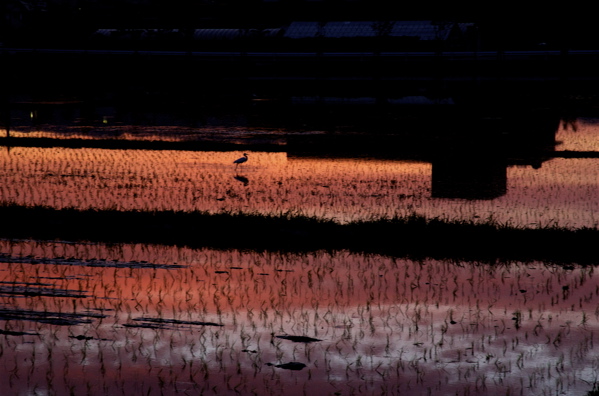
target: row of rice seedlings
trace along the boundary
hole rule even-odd
[[[95,149],[95,155],[90,157],[89,162],[74,171],[72,167],[80,162],[80,158],[64,159],[64,163],[54,164],[55,160],[37,160],[35,164],[22,164],[9,169],[21,179],[3,191],[4,200],[28,204],[46,204],[52,206],[92,207],[126,209],[226,210],[277,211],[299,210],[324,214],[337,211],[341,205],[346,204],[344,194],[332,193],[327,180],[297,177],[294,170],[290,169],[287,184],[284,174],[280,174],[281,164],[290,167],[282,154],[274,154],[275,158],[269,162],[261,159],[265,154],[252,155],[252,162],[261,168],[252,181],[253,189],[247,189],[235,179],[230,166],[223,165],[230,162],[230,153],[207,153],[197,168],[191,158],[183,156],[178,152],[128,152],[110,151],[105,158],[92,158],[108,152]],[[390,178],[380,176],[378,182],[366,182],[366,193],[353,193],[351,206],[365,210],[381,207],[380,197],[372,197],[368,190],[383,191]],[[356,190],[359,184],[349,180],[338,183],[342,189],[350,182]],[[307,182],[311,188],[320,183],[323,187],[315,189],[306,187]],[[179,161],[171,159],[171,155],[179,155]],[[364,202],[366,197],[373,198],[371,203]],[[118,169],[124,164],[129,167],[122,171]],[[114,153],[122,154],[122,158],[109,158],[120,157]],[[137,163],[133,159],[139,154]],[[213,156],[218,156],[219,160],[215,161]],[[266,158],[274,156],[270,153]]]
[[[574,123],[562,123],[556,133],[555,139],[559,144],[556,149],[562,151],[568,150],[575,151],[599,151],[599,128],[597,124],[597,120],[592,118],[577,118]]]
[[[542,168],[537,170],[519,167],[510,167],[507,171],[507,194],[489,201],[433,200],[428,201],[425,214],[437,213],[441,218],[477,219],[485,220],[491,217],[500,223],[526,227],[541,228],[551,226],[574,228],[585,226],[596,227],[598,223],[596,201],[592,198],[597,188],[597,159],[554,159],[543,164]]]
[[[498,222],[522,226],[543,227],[557,224],[566,227],[596,227],[599,202],[592,198],[599,178],[595,159],[557,159],[545,163],[541,169],[508,168],[508,194],[492,200],[480,201],[430,199],[431,165],[424,163],[368,160],[351,160],[287,158],[284,153],[251,153],[251,160],[242,166],[243,178],[237,174],[231,162],[238,154],[217,152],[75,149],[49,148],[15,148],[0,154],[0,201],[29,205],[46,205],[59,208],[67,207],[127,210],[198,210],[273,214],[290,212],[342,221],[367,220],[419,213],[428,217],[483,221],[491,217]]]
[[[114,246],[2,241],[0,252],[11,256],[26,254],[41,258],[57,254],[82,260],[94,259],[175,262],[186,266],[170,269],[124,268],[101,268],[52,264],[0,264],[0,282],[48,282],[62,288],[86,290],[88,298],[2,296],[1,306],[44,312],[101,312],[108,316],[75,326],[59,326],[42,322],[4,321],[4,330],[32,327],[40,336],[20,336],[23,341],[4,344],[1,358],[5,369],[15,374],[2,383],[15,389],[43,388],[81,393],[92,384],[102,384],[109,392],[143,386],[155,393],[196,392],[224,393],[230,391],[264,394],[315,392],[327,386],[333,392],[377,394],[384,388],[389,392],[481,394],[585,390],[593,380],[588,368],[597,365],[593,336],[598,324],[596,275],[591,267],[561,267],[535,263],[488,264],[426,260],[420,261],[340,253],[289,254],[232,252],[135,245]],[[287,334],[311,337],[322,341],[295,343],[279,336]],[[291,361],[307,365],[298,372],[277,367]],[[184,322],[205,322],[224,326],[200,325]],[[139,318],[153,319],[144,324]]]

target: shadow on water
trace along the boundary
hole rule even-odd
[[[499,197],[505,194],[507,190],[507,167],[505,162],[500,158],[489,158],[481,156],[477,158],[450,158],[446,157],[433,160],[432,167],[432,198],[439,198],[485,199],[491,199]]]

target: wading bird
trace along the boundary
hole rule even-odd
[[[236,169],[238,165],[243,163],[247,161],[248,160],[248,156],[245,152],[243,155],[244,156],[232,162],[235,164],[236,164]]]

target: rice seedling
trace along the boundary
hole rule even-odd
[[[594,266],[581,266],[571,255],[580,240],[591,241],[597,228],[597,159],[554,158],[539,169],[508,167],[506,195],[490,200],[435,199],[431,197],[432,165],[424,162],[293,157],[281,152],[254,152],[239,176],[230,162],[240,153],[209,151],[100,149],[96,148],[16,147],[0,152],[0,201],[3,210],[36,219],[31,223],[56,233],[71,229],[64,241],[0,240],[0,366],[7,375],[0,377],[0,386],[14,394],[90,394],[100,386],[103,393],[184,394],[394,394],[579,394],[596,391],[598,359],[593,345],[599,311],[594,302],[599,292]],[[236,235],[233,242],[256,250],[219,250],[187,247],[200,235],[215,244],[240,224],[263,231]],[[596,150],[595,130],[589,126],[575,139],[564,131],[564,150]],[[396,246],[395,256],[384,256],[358,246]],[[189,237],[189,219],[202,219],[205,231]],[[124,244],[132,223],[147,239]],[[497,247],[496,234],[511,235],[509,245]],[[302,247],[297,254],[283,248],[290,239]],[[13,233],[32,228],[16,220],[11,224]],[[522,245],[539,248],[520,261]],[[99,235],[111,235],[110,245],[92,242]],[[594,256],[585,254],[585,262],[595,264]],[[88,227],[73,227],[85,219]],[[171,245],[151,245],[159,239]],[[410,259],[402,245],[410,245]]]
[[[0,286],[14,289],[0,297],[1,363],[7,375],[0,380],[3,387],[18,392],[79,393],[100,384],[109,394],[145,388],[150,394],[202,392],[212,394],[234,391],[242,393],[299,394],[311,392],[378,394],[383,389],[390,394],[463,394],[567,392],[579,393],[591,390],[598,361],[595,351],[597,276],[592,267],[552,265],[540,262],[501,262],[490,264],[473,261],[413,260],[347,252],[279,253],[201,249],[154,245],[102,244],[0,240]],[[43,287],[44,293],[30,293],[22,285]],[[119,264],[97,267],[97,262]],[[79,290],[73,296],[63,290]],[[217,273],[227,267],[228,274]]]
[[[491,200],[438,199],[431,198],[432,164],[423,162],[364,159],[342,159],[295,157],[282,152],[252,152],[252,162],[244,165],[244,183],[239,182],[239,174],[230,163],[239,153],[209,151],[100,149],[94,148],[16,147],[0,154],[0,202],[31,206],[38,205],[62,208],[152,211],[157,210],[200,211],[215,213],[296,214],[334,220],[342,223],[409,216],[416,213],[425,217],[449,220],[484,222],[489,220],[521,227],[544,228],[555,226],[571,228],[596,227],[599,220],[595,218],[599,204],[593,198],[598,181],[596,158],[556,158],[544,163],[540,169],[512,166],[507,169],[507,194]]]

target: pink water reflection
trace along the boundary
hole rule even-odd
[[[131,393],[168,394],[200,393],[213,394],[345,394],[461,394],[552,393],[583,394],[592,388],[599,362],[593,339],[599,325],[595,303],[599,290],[594,268],[561,267],[535,263],[480,263],[395,259],[372,255],[355,255],[344,252],[294,255],[135,245],[112,245],[0,241],[0,329],[31,335],[3,335],[1,362],[4,373],[0,385],[14,393],[82,394],[89,388],[109,394]],[[32,313],[71,315],[82,322],[65,325],[44,322]],[[322,341],[302,345],[272,335],[306,335]],[[301,370],[293,371],[275,367],[290,361],[307,365]],[[65,290],[78,291],[86,296],[70,297],[60,294]],[[20,312],[23,316],[6,320],[7,312]],[[47,293],[43,297],[32,292],[42,290]]]

